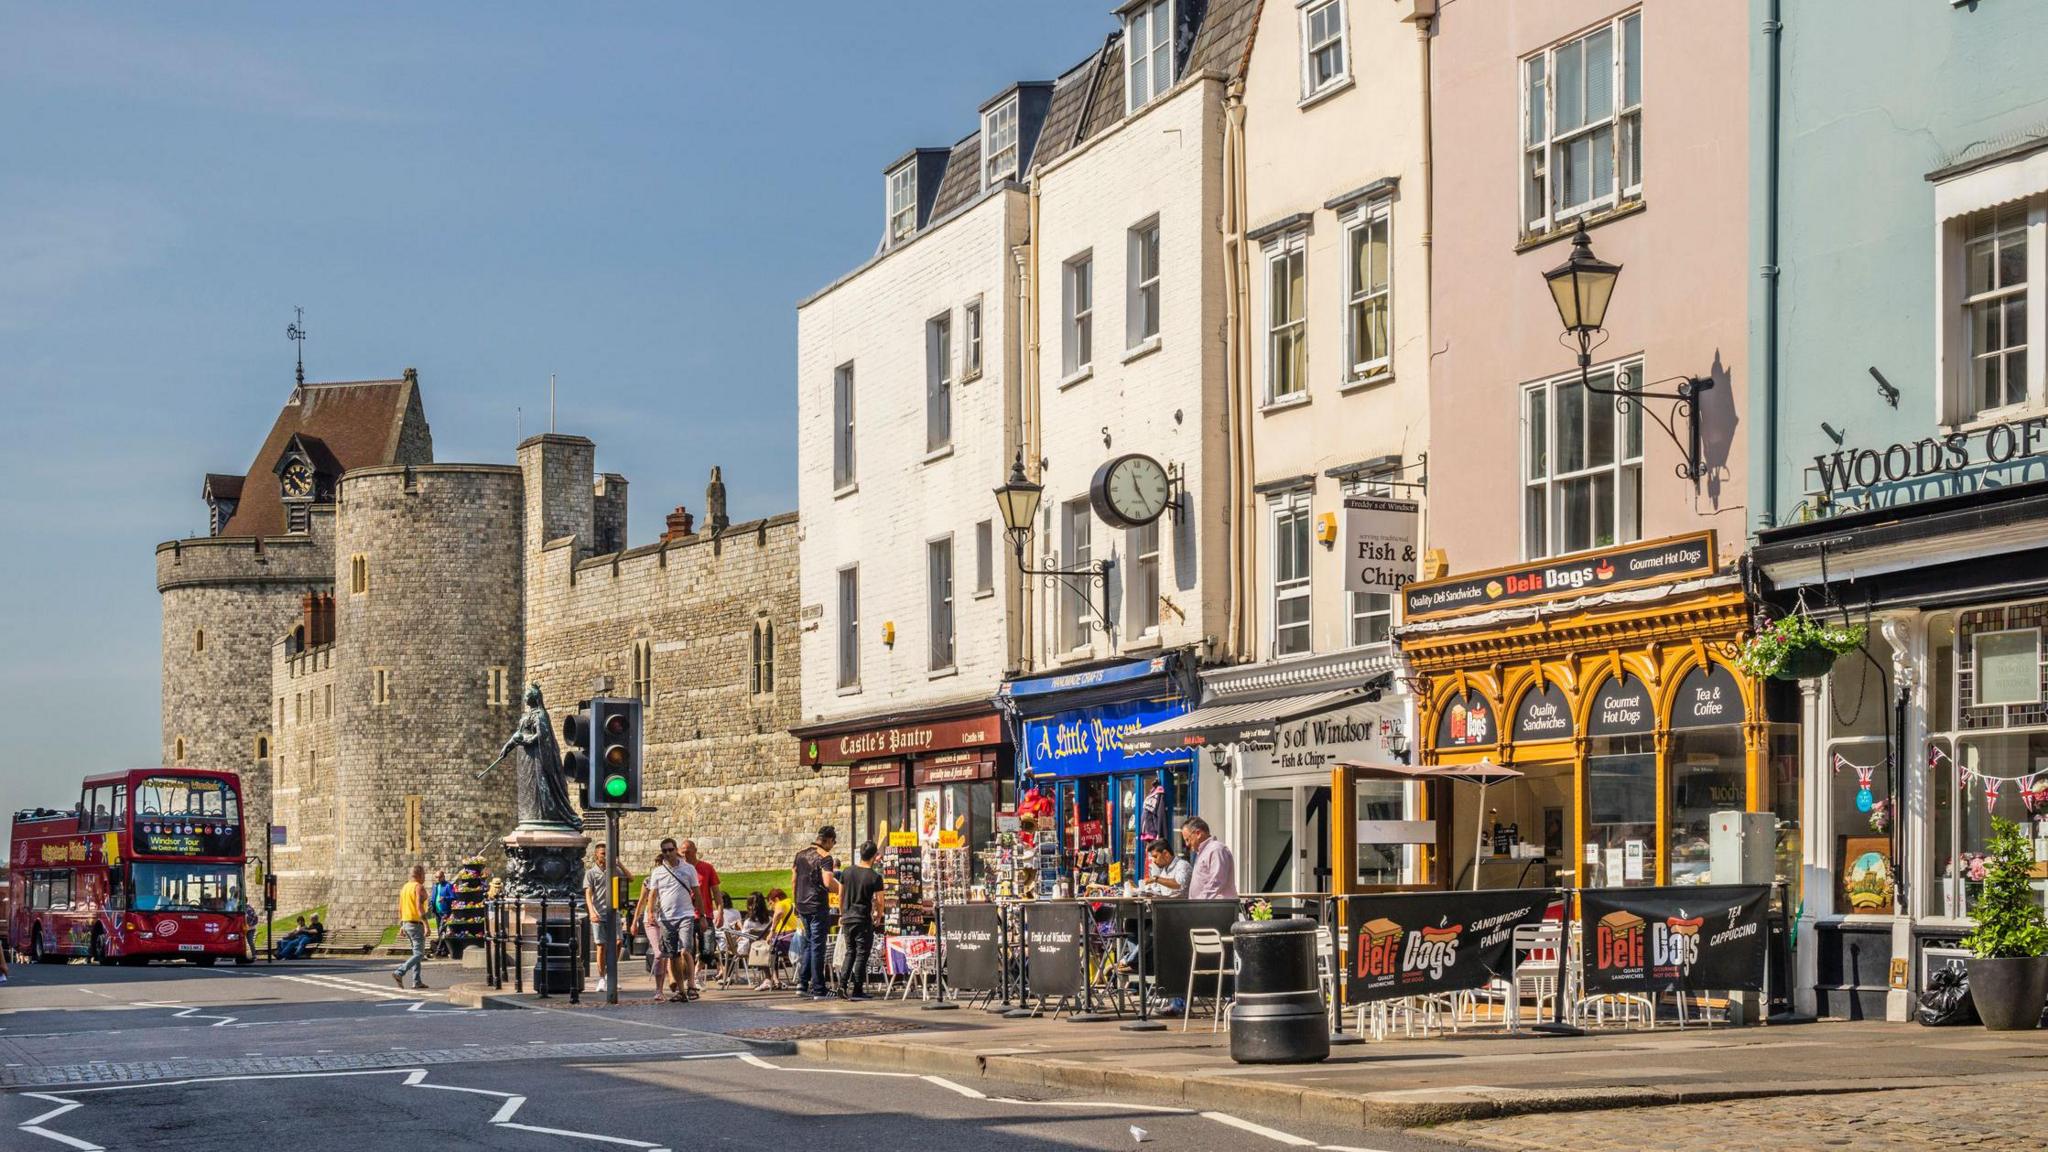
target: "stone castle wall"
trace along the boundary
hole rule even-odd
[[[330,904],[335,850],[335,816],[340,801],[333,787],[337,761],[335,728],[337,677],[332,643],[293,653],[287,640],[273,644],[270,682],[274,688],[272,760],[273,822],[286,828],[286,842],[272,847],[272,869],[278,879],[280,912],[290,913]],[[252,855],[261,851],[259,842],[251,840]]]
[[[587,439],[553,436],[532,438],[520,448],[529,497],[527,539],[553,541],[527,557],[527,674],[542,686],[555,718],[594,694],[642,695],[645,700],[646,801],[660,810],[623,819],[622,855],[636,873],[644,871],[661,836],[694,837],[707,859],[726,870],[778,868],[845,804],[844,771],[815,773],[799,764],[799,748],[787,731],[799,718],[797,522],[791,514],[609,555],[578,560],[592,533],[593,448]],[[757,625],[773,625],[774,667],[768,691],[753,692],[753,646]],[[650,673],[644,686],[635,677],[641,665]]]
[[[245,829],[253,852],[272,818],[268,754],[272,739],[271,646],[299,617],[304,594],[332,590],[334,519],[326,509],[316,509],[306,535],[265,538],[208,537],[165,542],[156,549],[156,573],[161,605],[161,764],[234,771],[242,775]]]
[[[472,852],[492,854],[513,820],[513,778],[504,768],[477,782],[516,720],[522,671],[522,479],[518,469],[494,464],[369,468],[348,473],[340,487],[336,535],[335,752],[333,773],[320,781],[334,790],[331,917],[336,924],[382,925],[392,921],[396,891],[412,863],[449,869]],[[348,578],[352,559],[360,554],[367,564],[367,589],[357,593]]]

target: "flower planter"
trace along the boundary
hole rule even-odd
[[[1818,678],[1830,674],[1838,654],[1827,648],[1815,645],[1799,648],[1788,653],[1782,665],[1774,675],[1774,679],[1792,681]]]
[[[2031,1030],[2039,1027],[2044,1008],[2048,1006],[2048,956],[2020,958],[1971,958],[1967,960],[1970,996],[1983,1023],[1988,1030]]]

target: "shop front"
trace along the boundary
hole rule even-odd
[[[1799,955],[1797,990],[1806,1006],[1824,1015],[1904,1019],[1929,973],[1957,958],[1981,884],[1981,862],[1993,817],[2031,826],[2037,856],[2048,861],[2048,664],[2042,637],[2048,625],[2048,481],[2039,480],[2041,457],[1997,452],[1999,428],[2010,446],[2034,441],[2001,424],[1963,440],[1962,459],[1979,461],[1970,470],[1889,481],[1871,470],[1876,483],[1842,494],[1837,506],[1880,505],[1761,533],[1753,555],[1775,616],[1798,613],[1863,631],[1862,646],[1835,659],[1832,669],[1795,684],[1804,725],[1801,758],[1810,816],[1803,863],[1807,898],[1798,933],[1815,944]],[[2037,865],[2038,887],[2048,891],[2048,864]]]
[[[1406,753],[1406,739],[1414,724],[1412,702],[1396,678],[1398,656],[1382,646],[1318,657],[1207,670],[1202,675],[1202,706],[1142,729],[1125,740],[1129,750],[1188,751],[1206,758],[1218,781],[1209,817],[1217,835],[1235,851],[1240,892],[1328,893],[1335,890],[1336,805],[1332,804],[1332,769],[1342,761],[1386,762]],[[1358,781],[1355,813],[1368,820],[1401,820],[1408,814],[1411,789],[1396,781]],[[1397,845],[1360,844],[1357,855],[1359,885],[1397,884],[1407,871],[1407,851]]]
[[[1770,723],[1765,693],[1734,666],[1751,610],[1738,573],[1723,571],[1714,533],[1704,532],[1411,585],[1406,591],[1402,649],[1417,677],[1423,766],[1474,770],[1470,782],[1432,781],[1422,794],[1432,841],[1424,847],[1423,882],[1451,888],[1606,887],[1793,881],[1799,817],[1794,728]],[[1731,824],[1750,847],[1716,836],[1716,823]],[[1716,815],[1742,812],[1775,815],[1717,822]]]
[[[886,847],[893,833],[912,833],[924,848],[965,846],[977,862],[995,841],[998,812],[1015,810],[1016,793],[1002,717],[982,707],[966,714],[900,715],[862,723],[797,730],[804,760],[809,766],[847,765],[850,807],[841,840],[849,849],[866,840]]]
[[[1017,787],[1025,794],[1025,807],[1045,810],[1053,833],[1050,842],[1058,856],[1056,871],[1048,872],[1046,824],[1040,823],[1037,838],[1041,884],[1066,883],[1070,892],[1092,885],[1116,885],[1142,876],[1144,842],[1170,834],[1179,817],[1198,812],[1204,773],[1194,753],[1186,749],[1140,749],[1129,746],[1128,737],[1144,728],[1187,712],[1194,666],[1188,653],[1174,652],[1153,658],[1005,682],[998,699],[1016,734]]]

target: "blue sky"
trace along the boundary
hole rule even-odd
[[[559,374],[559,427],[597,439],[600,465],[632,480],[632,541],[649,541],[676,502],[699,506],[709,466],[722,464],[736,519],[794,507],[794,303],[870,255],[881,228],[881,167],[914,145],[947,145],[975,128],[977,105],[1015,79],[1050,79],[1088,54],[1112,27],[1111,0],[594,4],[273,5],[23,4],[0,1],[0,391],[9,442],[0,464],[0,686],[14,713],[0,755],[0,809],[69,802],[86,772],[155,763],[159,744],[159,619],[152,574],[155,543],[203,531],[202,473],[244,470],[292,386],[291,307],[305,307],[309,379],[385,378],[418,367],[440,460],[511,462],[518,432],[544,426],[548,373]]]

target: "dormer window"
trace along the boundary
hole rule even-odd
[[[1018,174],[1018,100],[1012,97],[983,116],[984,190]]]
[[[1125,18],[1125,39],[1127,112],[1134,112],[1166,92],[1172,86],[1174,65],[1173,52],[1174,28],[1172,0],[1153,0],[1130,9]]]
[[[893,171],[887,176],[887,203],[889,236],[892,243],[908,238],[916,229],[917,199],[917,165],[913,159]]]

